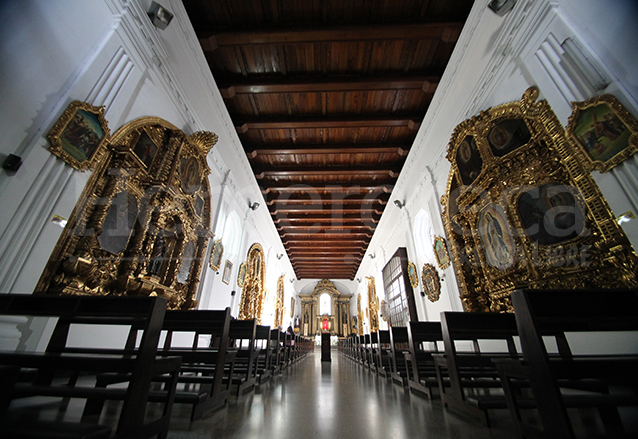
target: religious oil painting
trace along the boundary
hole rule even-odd
[[[442,269],[446,269],[450,265],[450,261],[447,246],[445,240],[441,237],[435,236],[433,247],[439,267]]]
[[[118,254],[125,250],[131,237],[132,233],[138,213],[138,203],[136,197],[127,191],[119,192],[113,199],[110,206],[107,211],[98,239],[101,249],[113,254]]]
[[[487,137],[493,155],[497,157],[501,157],[511,152],[528,143],[531,139],[531,135],[527,126],[523,119],[507,119],[499,122],[489,130]]]
[[[497,205],[491,204],[484,208],[481,212],[478,225],[478,231],[483,243],[486,259],[488,264],[500,270],[504,270],[510,267],[514,263],[515,247],[515,243],[511,233],[510,227],[503,209]]]
[[[133,151],[138,158],[140,159],[147,169],[149,169],[152,163],[158,148],[157,146],[145,130],[142,130],[138,139],[134,146]]]
[[[241,289],[244,285],[244,282],[246,274],[246,262],[243,262],[240,266],[238,272],[237,284]]]
[[[416,288],[418,285],[418,278],[417,269],[415,265],[411,262],[408,262],[408,275],[412,288]]]
[[[209,261],[210,268],[216,271],[220,269],[223,253],[223,246],[222,241],[223,240],[219,239],[214,242],[212,252],[211,250],[210,263]]]
[[[231,261],[227,260],[226,260],[223,273],[222,280],[225,284],[230,284],[230,282],[232,270],[233,265]]]
[[[579,205],[575,189],[565,185],[551,183],[528,191],[522,194],[518,202],[518,213],[526,233],[532,240],[541,245],[551,245],[573,239],[581,235],[585,229],[585,217],[583,211]]]
[[[573,112],[570,118],[567,130],[570,135],[580,146],[589,162],[590,168],[604,172],[612,168],[633,154],[638,150],[638,123],[635,117],[629,113],[619,101],[612,95],[603,95],[586,101],[573,103]]]
[[[188,194],[192,194],[198,191],[201,186],[201,178],[198,160],[194,157],[189,157],[181,159],[180,166],[181,185],[184,192]]]
[[[456,162],[459,172],[460,177],[464,185],[471,185],[480,173],[483,165],[483,161],[476,144],[475,140],[473,136],[466,136],[464,140],[459,145],[456,152]]]
[[[422,280],[426,295],[431,302],[435,302],[439,300],[441,291],[441,286],[439,277],[436,268],[431,264],[424,264],[422,271]]]
[[[73,101],[67,108],[48,134],[50,145],[50,151],[62,159],[76,169],[84,171],[92,168],[103,152],[110,136],[108,125],[104,117],[104,107],[98,107],[79,101]]]

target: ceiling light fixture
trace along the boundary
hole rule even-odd
[[[400,201],[400,200],[396,199],[398,200],[394,200],[394,204],[400,209],[402,209],[405,205],[405,203]]]
[[[249,201],[249,208],[254,211],[260,206],[260,203],[256,202],[253,202],[252,205]]]

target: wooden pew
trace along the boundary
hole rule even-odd
[[[518,290],[511,294],[523,353],[523,361],[502,361],[497,364],[505,385],[509,408],[520,436],[550,438],[574,438],[578,436],[573,422],[586,406],[590,416],[597,411],[603,428],[598,431],[590,426],[584,434],[588,437],[623,438],[638,437],[638,431],[626,431],[617,407],[632,408],[634,418],[638,410],[638,290]],[[523,421],[521,414],[522,406],[514,384],[519,381],[529,382],[542,428]],[[606,334],[604,346],[587,343],[584,351],[578,352],[575,343],[579,336],[589,341],[592,336]],[[623,336],[628,335],[624,349],[611,353],[601,352]],[[552,343],[556,346],[555,352],[547,353]]]
[[[283,352],[281,337],[282,333],[279,329],[271,329],[270,334],[270,346],[272,349],[272,351],[269,369],[271,370],[272,375],[277,375],[281,373],[281,368]]]
[[[404,386],[408,386],[408,372],[404,354],[409,351],[409,345],[408,332],[406,327],[390,327],[391,351],[391,356],[392,372],[391,376],[394,381],[403,385]]]
[[[156,297],[121,297],[30,295],[0,294],[0,315],[58,318],[45,352],[0,352],[0,369],[17,379],[8,380],[5,373],[0,393],[1,409],[10,419],[10,402],[15,399],[36,396],[49,396],[63,398],[78,398],[87,400],[81,423],[34,421],[24,425],[28,432],[20,431],[20,425],[5,424],[3,428],[5,435],[9,431],[16,436],[36,430],[39,438],[58,437],[78,438],[103,436],[106,428],[86,421],[98,421],[87,408],[94,407],[92,401],[115,400],[123,401],[117,422],[115,438],[167,437],[168,429],[181,358],[177,357],[156,358],[159,338],[167,303],[165,299]],[[149,415],[147,408],[152,378],[162,376],[167,387],[160,416]],[[73,342],[80,333],[111,331],[111,336],[117,329],[129,332],[121,347],[115,347],[111,337],[95,337],[90,344]],[[125,386],[109,389],[96,387],[95,375],[106,372],[126,375]]]
[[[257,325],[255,339],[256,348],[259,349],[259,355],[257,361],[257,371],[258,385],[268,381],[273,372],[271,367],[274,348],[270,341],[271,331],[270,326]]]
[[[231,339],[231,346],[237,353],[234,367],[233,380],[233,384],[237,386],[237,395],[240,395],[246,391],[254,388],[257,381],[257,362],[260,351],[255,347],[255,342],[257,323],[255,318],[248,320],[232,320],[230,324],[229,338]]]
[[[174,402],[192,405],[191,420],[200,419],[205,413],[225,405],[230,393],[231,378],[234,370],[236,351],[230,346],[229,337],[231,320],[230,307],[223,310],[167,311],[163,325],[165,336],[163,347],[157,353],[163,356],[178,355],[182,357],[183,363],[180,369],[179,386]],[[152,401],[163,398],[162,391],[156,390],[150,393]],[[108,377],[104,377],[105,383],[113,383]]]
[[[368,351],[368,359],[367,359],[370,370],[376,373],[377,371],[377,364],[376,359],[378,355],[379,343],[378,332],[374,332],[370,333],[370,345]]]
[[[489,427],[488,410],[507,408],[507,404],[493,359],[511,358],[518,359],[519,355],[514,341],[517,331],[514,314],[449,312],[441,312],[441,322],[445,353],[434,355],[441,400],[444,406],[453,408],[478,418]],[[490,350],[481,349],[481,342],[489,344]],[[527,406],[532,402],[528,399],[522,402]]]
[[[408,382],[410,390],[422,393],[432,398],[432,388],[438,388],[438,383],[434,361],[433,353],[439,353],[438,342],[443,342],[443,336],[440,322],[410,322],[408,326],[409,353],[405,353],[405,360],[407,365],[408,375]]]
[[[376,360],[376,366],[377,374],[382,377],[388,379],[392,379],[392,361],[391,338],[389,330],[379,330],[378,333],[379,343]]]

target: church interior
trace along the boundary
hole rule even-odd
[[[330,438],[626,438],[638,436],[638,218],[638,5],[635,1],[555,0],[9,0],[0,2],[1,143],[0,202],[0,418],[10,439],[209,438]]]

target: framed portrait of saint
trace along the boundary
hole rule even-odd
[[[223,273],[222,280],[225,284],[230,284],[230,281],[232,270],[233,265],[231,261],[227,260],[226,260]]]
[[[493,267],[502,270],[509,268],[514,262],[514,258],[516,247],[507,218],[501,206],[490,204],[483,209],[480,214],[478,226],[479,234],[482,240],[487,263]]]
[[[568,136],[579,145],[583,154],[587,158],[588,170],[608,171],[638,151],[638,121],[614,96],[608,94],[592,98],[585,101],[572,103],[572,113],[569,119],[567,130]]]
[[[425,292],[426,295],[431,302],[435,302],[439,300],[441,291],[441,286],[439,277],[436,268],[431,264],[424,264],[422,271],[422,280]]]
[[[180,173],[180,178],[182,189],[186,194],[192,194],[198,191],[201,186],[201,177],[199,161],[194,157],[185,157],[181,159],[179,171]]]
[[[445,269],[450,266],[450,262],[449,255],[446,243],[443,237],[435,236],[434,242],[433,246],[437,261],[438,264],[441,269]]]
[[[243,262],[240,266],[238,272],[237,284],[241,289],[242,287],[243,289],[246,272],[246,262]]]
[[[220,269],[223,253],[223,246],[222,241],[223,240],[219,239],[214,242],[213,247],[210,258],[209,264],[210,268],[216,271]]]
[[[153,161],[158,150],[157,146],[146,131],[147,130],[142,130],[132,150],[144,165],[147,170],[149,169]]]
[[[92,168],[106,149],[110,136],[108,124],[104,116],[105,106],[97,107],[81,101],[73,101],[66,109],[50,131],[47,136],[50,143],[50,151],[76,169],[83,171]]]
[[[417,269],[415,265],[411,262],[408,261],[408,275],[412,288],[416,288],[418,285],[418,278]]]
[[[456,152],[456,162],[460,178],[464,185],[471,185],[481,172],[483,165],[483,161],[480,153],[477,147],[474,137],[468,135],[458,146]]]

